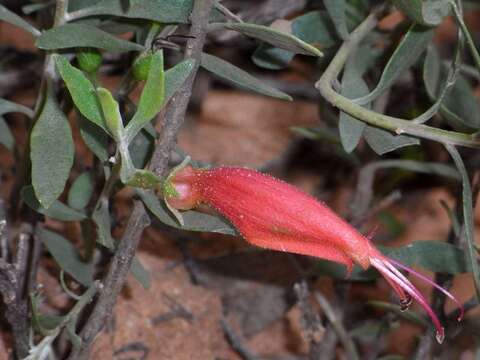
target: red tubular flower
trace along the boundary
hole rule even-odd
[[[425,298],[399,270],[404,270],[434,286],[459,305],[461,312],[459,322],[463,316],[463,307],[449,292],[422,275],[380,253],[368,239],[336,214],[324,204],[296,188],[282,181],[250,169],[223,167],[211,169],[195,169],[188,166],[172,174],[167,183],[170,190],[164,192],[165,199],[171,207],[183,210],[190,209],[204,203],[212,207],[230,221],[244,238],[250,243],[259,247],[318,257],[344,264],[350,274],[355,262],[364,269],[374,266],[391,286],[400,299],[402,310],[406,310],[414,299],[426,310],[436,328],[436,338],[440,344],[444,338],[444,329]]]

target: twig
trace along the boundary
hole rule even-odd
[[[480,141],[470,134],[449,131],[421,124],[415,124],[408,120],[385,115],[370,110],[356,104],[349,99],[336,92],[332,87],[333,82],[336,80],[344,65],[349,55],[372,29],[375,27],[377,22],[375,14],[370,14],[351,34],[349,40],[344,42],[318,81],[315,86],[320,92],[322,96],[334,106],[338,108],[342,111],[370,125],[390,131],[398,135],[405,134],[435,141],[445,144],[465,146],[475,148],[480,148]]]
[[[297,298],[299,308],[302,316],[301,319],[301,324],[304,331],[309,342],[309,359],[313,360],[317,360],[322,352],[321,349],[321,344],[325,333],[325,329],[317,312],[313,308],[309,301],[310,293],[306,281],[302,281],[294,285],[294,291]]]
[[[316,291],[315,297],[320,306],[329,322],[331,323],[333,328],[338,336],[347,354],[347,358],[353,360],[360,359],[354,343],[343,325],[336,312],[325,297],[320,293]]]
[[[258,360],[257,356],[251,353],[250,350],[245,347],[240,339],[225,319],[221,319],[220,322],[225,335],[228,341],[234,350],[245,360]]]
[[[148,225],[148,217],[145,209],[140,201],[135,201],[133,210],[126,227],[125,233],[121,240],[113,259],[110,269],[105,279],[103,291],[100,295],[90,316],[80,334],[83,341],[82,346],[77,350],[73,351],[69,358],[71,360],[80,360],[87,359],[94,339],[102,328],[106,318],[111,314],[117,298],[126,278],[144,227]],[[163,176],[167,169],[170,152],[175,142],[177,133],[184,120],[186,111],[192,90],[193,81],[199,66],[199,60],[205,40],[210,11],[213,5],[212,0],[196,0],[194,4],[191,21],[190,38],[186,44],[185,58],[197,60],[189,78],[182,86],[172,99],[167,109],[165,122],[154,152],[149,168],[159,176]]]
[[[111,315],[119,294],[123,287],[130,269],[136,249],[139,243],[142,234],[145,227],[149,225],[149,219],[141,201],[134,201],[134,207],[124,234],[121,239],[104,282],[103,289],[100,294],[93,310],[80,334],[82,341],[82,345],[78,350],[74,350],[70,356],[70,359],[88,359],[91,345],[94,339],[103,327],[106,321]]]
[[[7,214],[6,213],[4,200],[0,198],[0,259],[7,261],[10,252],[9,243],[9,237],[8,226],[6,218]]]
[[[226,19],[229,19],[239,23],[243,23],[243,20],[238,16],[232,12],[218,0],[215,0],[215,6],[217,10],[218,10],[228,18]]]

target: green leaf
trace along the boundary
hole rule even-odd
[[[183,84],[190,75],[192,71],[195,66],[195,60],[191,59],[187,59],[176,65],[165,72],[165,103],[167,103],[170,99],[178,90]]]
[[[456,128],[461,130],[480,129],[480,107],[470,84],[463,76],[459,74],[454,85],[445,96],[440,108],[440,113],[447,121],[451,125]],[[423,76],[427,92],[431,99],[435,100],[439,97],[442,91],[442,85],[448,76],[448,71],[447,67],[442,65],[441,60],[434,46],[428,48],[423,70]]]
[[[57,68],[69,91],[74,103],[83,116],[103,129],[108,133],[107,127],[105,122],[99,102],[97,98],[94,86],[85,76],[80,70],[72,66],[64,56],[58,55],[55,58]]]
[[[33,110],[23,105],[19,104],[0,98],[0,116],[5,114],[14,112],[18,113],[22,113],[30,118],[33,118],[34,114]]]
[[[368,87],[365,81],[363,80],[361,70],[358,65],[357,51],[355,51],[346,63],[342,79],[342,87],[341,93],[346,97],[352,99],[369,93]],[[357,147],[366,126],[366,123],[360,121],[348,114],[341,111],[339,118],[339,132],[342,145],[346,152],[350,153]]]
[[[97,242],[105,247],[110,249],[114,249],[114,241],[111,235],[111,222],[108,199],[102,197],[99,201],[92,215],[92,219],[96,225],[97,235]]]
[[[78,122],[80,130],[80,134],[86,145],[97,157],[100,161],[104,163],[108,161],[109,156],[108,149],[108,143],[109,137],[105,131],[105,130],[98,126],[94,123],[85,118],[82,114],[78,113]]]
[[[38,212],[50,218],[63,221],[80,221],[86,219],[86,215],[83,213],[72,208],[57,200],[52,203],[48,209],[45,209],[39,202],[35,195],[34,190],[32,186],[24,186],[21,191],[21,196],[23,200],[29,207]]]
[[[13,151],[15,144],[15,140],[5,120],[1,115],[0,118],[0,144],[4,145],[8,150]]]
[[[411,27],[398,46],[390,58],[375,89],[369,94],[354,101],[359,104],[365,104],[370,102],[375,99],[391,86],[402,73],[413,65],[419,58],[433,38],[434,29],[415,24]]]
[[[100,87],[96,89],[96,91],[100,104],[107,128],[117,143],[118,142],[123,141],[124,135],[124,130],[122,116],[121,116],[118,102],[114,99],[112,94],[108,89]]]
[[[137,109],[134,115],[125,128],[126,140],[128,144],[146,124],[155,117],[164,104],[165,96],[165,79],[163,57],[163,51],[156,51],[151,57],[151,64],[146,83],[143,89]]]
[[[36,196],[43,207],[48,209],[53,202],[59,197],[63,190],[73,164],[74,152],[74,145],[70,126],[66,117],[58,105],[50,84],[48,86],[45,103],[37,120],[32,130],[30,141],[30,155],[32,166],[31,174],[33,187],[35,191]]]
[[[145,269],[145,268],[142,264],[137,257],[134,257],[131,266],[130,271],[131,273],[134,277],[145,289],[149,289],[151,286],[151,275],[149,271]]]
[[[239,68],[230,63],[212,55],[202,53],[201,58],[201,66],[212,73],[237,85],[264,95],[272,97],[291,101],[292,99],[289,95],[270,86]]]
[[[74,246],[66,239],[57,233],[38,227],[37,234],[60,267],[62,269],[74,278],[78,282],[85,286],[92,284],[93,280],[92,266],[82,261],[82,260]]]
[[[142,51],[144,46],[124,40],[123,40],[90,25],[74,23],[76,24],[67,24],[57,27],[52,28],[46,31],[37,39],[36,44],[38,48],[46,50],[55,50],[60,49],[86,47],[97,48],[112,52]]]
[[[138,189],[136,189],[136,193],[141,199],[149,210],[163,223],[170,226],[184,230],[212,232],[232,235],[236,235],[236,232],[233,227],[220,218],[194,211],[189,211],[181,212],[184,222],[184,227],[180,226],[177,220],[172,217],[163,202],[161,202],[157,196],[151,192]]]
[[[324,11],[312,11],[294,19],[292,23],[292,33],[299,38],[308,43],[322,48],[326,48],[334,46],[340,42],[336,32],[335,27],[328,13]]]
[[[418,266],[430,271],[455,275],[459,273],[465,273],[471,271],[471,265],[465,260],[465,255],[463,250],[453,245],[446,242],[440,241],[425,240],[423,241],[415,241],[408,245],[398,248],[380,247],[382,253],[408,266]]]
[[[319,57],[323,56],[322,52],[314,46],[312,46],[293,35],[280,31],[271,27],[260,25],[245,23],[226,23],[222,24],[225,28],[239,32],[245,35],[265,42],[279,48],[293,52],[295,54],[301,54],[315,56]]]
[[[420,24],[431,26],[436,26],[449,14],[451,7],[448,0],[393,0],[394,4],[412,20]]]
[[[472,271],[477,300],[480,299],[480,272],[477,253],[476,249],[474,226],[473,205],[472,192],[469,177],[467,171],[460,155],[455,147],[451,145],[445,145],[446,148],[453,160],[462,178],[462,196],[464,227],[467,248],[466,251]]]
[[[155,141],[155,137],[146,132],[146,126],[143,130],[138,133],[129,145],[129,151],[133,163],[135,168],[141,169],[145,167],[150,159],[154,149]]]
[[[254,52],[252,56],[252,61],[258,66],[270,70],[278,70],[286,68],[295,55],[292,52],[282,49],[277,48],[267,44],[260,44]]]
[[[80,210],[84,209],[88,204],[90,200],[93,193],[94,187],[93,178],[91,172],[85,171],[76,178],[72,184],[68,194],[68,199],[67,201],[69,206],[75,209]]]
[[[371,126],[367,126],[364,131],[364,135],[365,139],[369,145],[379,156],[384,154],[400,148],[415,145],[419,145],[420,143],[419,139],[410,136],[404,135],[394,135],[389,132],[382,129],[376,128]]]
[[[341,39],[346,40],[348,39],[349,35],[347,24],[346,11],[346,4],[347,6],[346,0],[323,0],[324,4],[327,11],[331,19],[335,26],[337,32]]]
[[[5,6],[1,5],[0,6],[0,20],[7,22],[13,25],[21,28],[29,32],[34,36],[38,36],[42,33],[41,32],[33,26],[11,11],[6,8]]]
[[[89,15],[100,15],[117,16],[136,19],[143,19],[155,21],[162,23],[187,23],[191,14],[193,1],[191,0],[161,0],[163,1],[153,0],[129,1],[127,8],[123,0],[104,0],[98,2],[96,5],[83,9],[84,12],[88,12]]]

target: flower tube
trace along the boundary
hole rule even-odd
[[[429,279],[407,267],[383,255],[368,239],[335,213],[326,205],[293,186],[272,177],[247,168],[221,167],[210,169],[195,169],[189,165],[179,170],[175,170],[167,180],[164,193],[165,200],[171,208],[183,210],[192,209],[203,203],[208,205],[229,220],[247,242],[259,247],[311,256],[337,262],[346,266],[348,273],[351,273],[354,263],[367,270],[371,265],[378,270],[399,297],[402,310],[406,310],[413,300],[417,301],[431,318],[436,330],[437,342],[442,343],[444,339],[444,328],[425,298],[399,270],[404,270],[434,286],[459,305],[461,309],[460,320],[463,315],[463,308],[453,295]]]

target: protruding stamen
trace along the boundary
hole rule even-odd
[[[406,294],[406,297],[400,299],[400,309],[402,312],[408,310],[411,305],[413,301],[412,297],[408,294]]]
[[[460,315],[458,316],[457,321],[461,321],[464,316],[464,309],[463,304],[461,304],[459,300],[454,297],[451,293],[427,277],[408,267],[394,260],[389,259],[391,263],[398,267],[402,269],[433,286],[454,302],[455,302],[458,307],[460,311]]]

